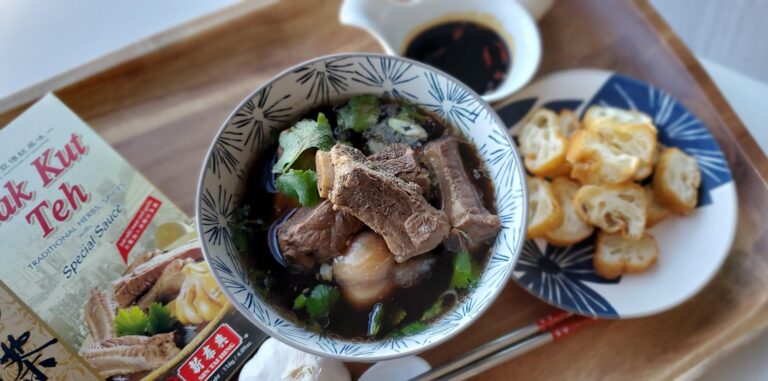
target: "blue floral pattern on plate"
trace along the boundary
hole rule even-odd
[[[651,116],[659,131],[658,136],[659,142],[665,146],[676,147],[695,157],[702,174],[702,182],[699,194],[698,206],[707,205],[711,203],[710,191],[732,180],[730,171],[722,151],[706,127],[678,101],[665,92],[634,79],[614,74],[601,88],[588,103],[588,106],[595,105],[606,105],[639,110]]]
[[[469,90],[449,77],[411,60],[373,54],[347,54],[320,58],[284,72],[241,103],[224,124],[209,152],[199,186],[197,204],[198,226],[205,255],[219,284],[240,311],[260,328],[281,340],[301,347],[306,351],[350,360],[363,359],[370,361],[397,357],[433,346],[456,334],[489,306],[509,278],[521,248],[525,232],[526,196],[522,164],[505,131],[502,123],[488,106]],[[439,115],[458,128],[465,138],[477,144],[480,155],[496,185],[496,205],[503,224],[490,259],[476,287],[460,304],[422,332],[404,337],[395,337],[375,342],[360,342],[328,337],[305,329],[302,325],[282,317],[277,308],[267,303],[255,289],[236,252],[228,225],[234,209],[242,195],[244,178],[256,160],[268,147],[268,137],[287,127],[305,110],[354,95],[370,93],[416,103]]]
[[[582,114],[590,105],[602,105],[639,110],[652,116],[659,133],[659,142],[664,145],[678,147],[697,159],[702,175],[698,208],[712,204],[711,192],[716,188],[732,181],[731,174],[722,152],[714,139],[705,126],[678,101],[665,92],[643,82],[617,74],[611,74],[593,94],[582,98],[546,99],[542,101],[539,96],[528,94],[522,98],[500,106],[497,111],[509,128],[519,125],[530,112],[539,107],[545,107],[558,111],[564,109],[579,110]],[[514,272],[516,282],[538,297],[561,308],[581,314],[606,318],[617,318],[621,315],[608,300],[594,289],[594,285],[618,285],[622,279],[605,280],[595,275],[592,262],[596,234],[584,241],[566,248],[549,245],[543,240],[527,240]]]

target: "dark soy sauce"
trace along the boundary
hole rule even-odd
[[[492,91],[498,87],[506,77],[511,63],[509,49],[504,39],[496,32],[490,28],[474,22],[464,21],[453,21],[434,26],[416,35],[408,45],[405,51],[405,56],[428,64],[443,70],[456,77],[478,93],[482,94]]]

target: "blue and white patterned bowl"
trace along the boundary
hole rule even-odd
[[[245,99],[223,124],[209,150],[199,180],[196,209],[198,228],[203,244],[203,251],[219,284],[239,311],[265,332],[290,345],[311,353],[353,361],[370,361],[394,358],[419,352],[439,344],[464,329],[490,306],[508,280],[523,244],[527,208],[524,172],[516,150],[507,133],[504,124],[494,111],[476,94],[450,76],[428,66],[404,58],[359,53],[323,57],[303,63],[278,75]],[[244,183],[250,168],[268,147],[271,133],[287,128],[309,109],[366,92],[413,102],[441,117],[458,129],[465,139],[475,144],[495,184],[495,200],[502,223],[502,229],[494,245],[491,257],[475,289],[458,305],[424,331],[414,335],[371,342],[349,341],[312,332],[282,316],[256,292],[234,247],[228,222],[244,191]]]
[[[660,144],[677,147],[695,157],[703,176],[696,210],[686,217],[672,216],[650,229],[661,247],[658,263],[648,271],[611,280],[602,279],[595,274],[592,262],[594,250],[594,237],[569,247],[550,246],[543,240],[527,240],[513,275],[518,284],[548,303],[579,314],[604,318],[630,318],[658,313],[676,306],[692,297],[712,279],[726,258],[734,237],[737,220],[737,208],[735,187],[727,162],[717,143],[704,125],[678,101],[660,89],[635,79],[602,70],[569,70],[552,74],[528,86],[503,105],[497,107],[497,111],[515,137],[529,113],[543,106],[558,111],[563,108],[575,110],[580,116],[589,106],[597,104],[639,110],[652,116],[659,132],[658,136]]]

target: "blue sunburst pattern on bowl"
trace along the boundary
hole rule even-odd
[[[641,81],[618,74],[611,74],[591,93],[581,97],[551,98],[552,94],[540,95],[527,93],[524,97],[499,107],[497,111],[508,127],[514,130],[534,108],[545,107],[557,112],[563,109],[577,110],[581,113],[594,104],[639,110],[651,116],[659,132],[658,136],[660,144],[677,147],[695,157],[702,172],[702,182],[699,192],[698,208],[712,204],[711,192],[718,187],[732,181],[731,174],[722,152],[707,128],[677,100],[665,92]],[[619,285],[622,278],[609,281],[596,276],[592,263],[595,235],[578,244],[567,247],[550,246],[544,240],[529,240],[525,242],[521,256],[515,268],[514,277],[519,284],[537,296],[564,309],[587,315],[608,318],[621,317],[621,311],[617,311],[611,303],[594,289],[594,285]]]
[[[348,54],[317,59],[283,73],[243,101],[224,124],[209,152],[199,186],[197,204],[198,226],[205,255],[217,280],[238,309],[264,331],[284,341],[298,346],[307,351],[341,358],[370,360],[391,358],[422,350],[446,339],[465,327],[488,307],[510,276],[524,239],[526,199],[523,168],[515,149],[510,143],[502,122],[474,93],[452,79],[421,64],[400,58],[369,54]],[[369,93],[417,103],[458,127],[466,139],[475,143],[490,175],[496,184],[496,205],[502,221],[502,227],[487,266],[474,290],[455,308],[422,332],[404,337],[394,337],[375,342],[358,342],[329,337],[308,330],[300,324],[283,317],[278,308],[267,303],[247,275],[251,269],[244,268],[232,240],[229,224],[234,208],[244,191],[243,183],[250,167],[269,146],[272,136],[292,123],[306,110],[354,95]]]

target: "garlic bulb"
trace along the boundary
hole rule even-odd
[[[273,381],[351,381],[349,372],[340,360],[321,357],[297,350],[273,338],[269,338],[261,346],[254,357],[245,364],[240,373],[239,381],[261,381],[266,380]]]
[[[214,279],[206,262],[198,262],[185,265],[183,269],[184,277],[180,292],[172,306],[174,310],[176,318],[183,324],[199,324],[205,322],[212,321],[226,304],[227,300]]]

